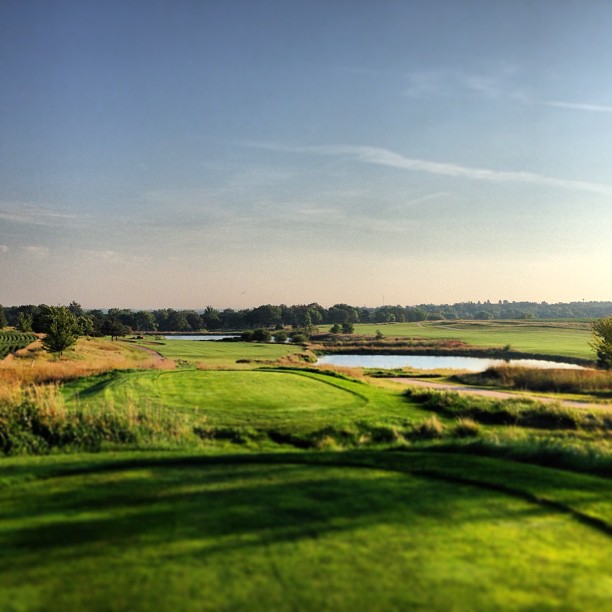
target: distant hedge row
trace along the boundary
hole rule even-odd
[[[10,354],[15,352],[20,349],[23,348],[36,340],[35,334],[31,333],[24,333],[16,331],[7,331],[5,332],[0,332],[0,359],[3,359]]]

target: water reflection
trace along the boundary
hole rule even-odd
[[[477,372],[483,371],[492,366],[508,365],[535,368],[584,369],[577,365],[544,360],[528,359],[515,359],[507,360],[488,358],[456,356],[409,355],[383,354],[369,355],[347,354],[334,354],[322,356],[318,359],[317,364],[325,364],[352,367],[374,368],[389,369],[407,367],[418,369],[453,369]]]

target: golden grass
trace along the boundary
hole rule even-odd
[[[0,362],[0,397],[9,397],[16,392],[14,387],[55,383],[72,380],[80,377],[93,375],[116,369],[173,369],[177,366],[174,361],[167,359],[162,360],[152,358],[146,353],[133,348],[103,339],[80,338],[74,348],[65,352],[61,359],[50,355],[42,350],[39,342],[35,343]]]

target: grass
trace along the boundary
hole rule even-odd
[[[203,367],[240,368],[246,369],[257,363],[266,362],[270,363],[285,358],[304,353],[304,349],[301,345],[256,343],[213,341],[174,340],[160,340],[152,341],[144,339],[136,343],[152,349],[169,359],[201,364]]]
[[[61,359],[46,353],[38,342],[18,351],[7,359],[0,362],[0,399],[2,395],[2,390],[12,386],[22,387],[33,384],[53,383],[76,379],[81,377],[116,369],[166,367],[172,367],[173,363],[160,364],[151,359],[147,354],[129,346],[103,339],[82,337],[78,339],[76,344],[65,351]]]
[[[612,531],[612,455],[609,412],[564,409],[525,400],[498,402],[427,392],[407,396],[389,381],[367,379],[359,369],[293,368],[303,347],[186,341],[144,342],[167,358],[161,362],[128,343],[84,339],[63,359],[55,362],[34,346],[0,365],[0,449],[11,456],[0,460],[0,609],[21,611],[59,609],[116,610],[215,610],[526,609],[603,610],[612,607],[612,572],[609,565]]]
[[[541,392],[588,394],[596,393],[603,397],[612,397],[612,371],[608,371],[587,369],[583,370],[561,369],[537,369],[512,366],[512,367],[504,366],[500,367],[492,367],[481,373],[473,374],[464,374],[456,378],[468,384],[479,384],[499,386]]]
[[[610,539],[605,530],[610,521],[611,493],[605,482],[595,477],[575,477],[558,471],[481,458],[419,453],[246,455],[215,457],[140,454],[50,457],[44,463],[30,459],[7,460],[0,467],[3,494],[0,500],[0,607],[5,610],[78,609],[185,610],[253,609],[257,610],[452,609],[457,610],[561,607],[568,610],[607,609],[612,601],[612,575],[609,568]]]
[[[210,427],[242,428],[300,436],[328,428],[358,434],[363,425],[401,427],[411,425],[419,411],[410,415],[400,394],[339,376],[309,371],[285,369],[279,370],[217,371],[181,370],[166,372],[128,372],[74,382],[65,386],[63,392],[68,407],[104,411],[109,406],[139,405],[158,410],[177,411],[200,417],[205,416]]]
[[[507,322],[496,321],[490,322],[478,322],[455,321],[449,322],[398,323],[384,324],[355,324],[355,333],[374,336],[377,329],[381,329],[386,337],[405,337],[439,339],[456,339],[478,347],[494,347],[500,349],[509,345],[514,350],[533,354],[554,355],[593,360],[595,355],[589,344],[592,337],[589,324],[575,324],[564,322],[521,322],[517,321]]]

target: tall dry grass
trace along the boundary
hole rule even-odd
[[[489,367],[485,372],[475,375],[462,375],[460,379],[472,382],[476,381],[527,390],[547,392],[586,393],[612,392],[612,371],[588,369],[545,369],[510,366]]]
[[[0,397],[14,393],[15,386],[23,386],[60,383],[117,369],[173,369],[177,366],[173,360],[152,358],[148,355],[105,340],[81,338],[74,349],[66,352],[62,358],[57,358],[46,353],[39,346],[33,345],[8,357],[0,362]]]

